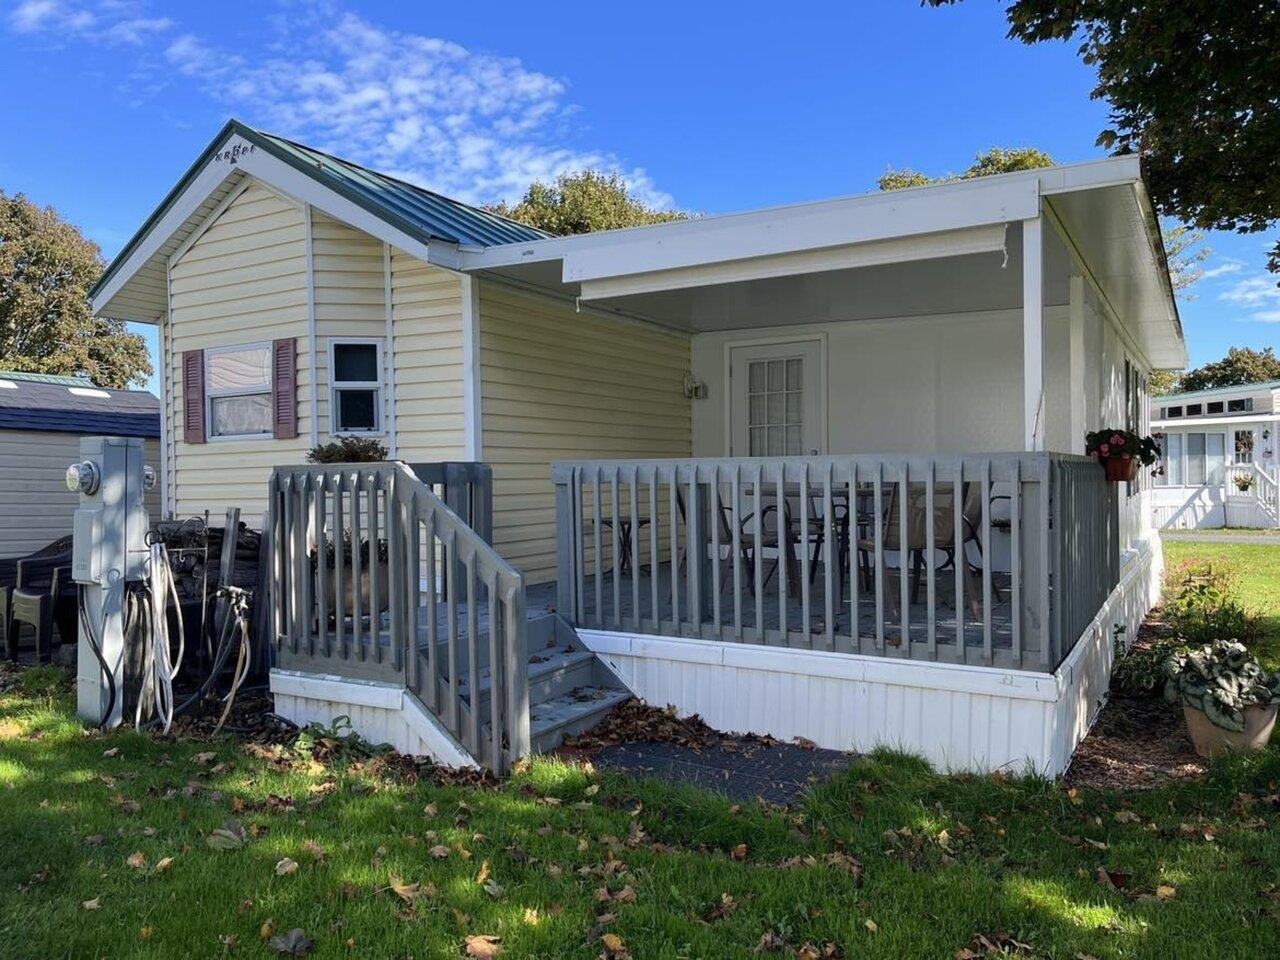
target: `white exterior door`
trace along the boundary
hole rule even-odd
[[[816,339],[791,342],[731,347],[729,356],[730,374],[729,434],[731,456],[797,456],[823,453],[825,447],[823,418],[825,398],[822,343]]]

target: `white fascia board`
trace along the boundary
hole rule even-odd
[[[1141,177],[1140,160],[1136,155],[1126,155],[1073,164],[1045,168],[1035,171],[1042,195],[1051,195],[1139,182]]]
[[[989,252],[1003,251],[1005,244],[1005,224],[992,225],[918,236],[903,237],[739,260],[584,281],[581,288],[582,300],[591,300],[754,280]]]
[[[426,262],[457,270],[457,245],[442,242],[423,243],[397,229],[383,220],[237,135],[231,135],[223,144],[107,284],[92,301],[93,313],[100,313],[110,301],[160,249],[226,178],[238,170],[251,176],[300,204],[310,205],[374,237]]]
[[[899,191],[769,211],[666,224],[621,238],[565,253],[563,260],[563,281],[577,282],[852,245],[1028,219],[1039,215],[1038,182],[1033,178],[997,182],[970,181],[922,191]]]
[[[1222,426],[1258,425],[1270,423],[1276,418],[1276,414],[1262,412],[1247,415],[1229,416],[1218,416],[1165,419],[1153,419],[1150,424],[1153,430],[1163,430],[1178,429],[1193,432],[1214,432],[1213,427]],[[1152,398],[1153,405],[1167,406],[1166,397]]]

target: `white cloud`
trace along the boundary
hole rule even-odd
[[[41,35],[60,41],[79,39],[94,43],[140,47],[173,28],[173,22],[167,17],[147,16],[142,4],[133,0],[97,0],[93,2],[70,2],[66,0],[23,0],[8,17],[10,28],[18,34]]]
[[[1270,310],[1257,312],[1244,319],[1252,322],[1271,323],[1280,323],[1280,309]]]
[[[1255,276],[1241,280],[1219,295],[1219,299],[1238,304],[1247,307],[1256,307],[1265,306],[1275,302],[1280,303],[1280,288],[1275,277]]]
[[[442,38],[388,29],[329,0],[279,0],[280,13],[266,18],[267,27],[253,43],[230,47],[186,30],[167,17],[151,15],[143,0],[24,0],[7,18],[11,31],[64,43],[72,41],[138,48],[136,103],[152,101],[163,86],[155,77],[157,64],[197,85],[214,103],[248,122],[468,202],[518,199],[530,182],[585,168],[618,170],[645,203],[670,208],[672,201],[641,168],[630,167],[608,151],[572,146],[582,135],[564,80],[525,66],[519,59],[472,50]]]
[[[1206,279],[1238,273],[1244,268],[1244,262],[1233,259],[1224,259],[1217,265],[1203,271],[1202,278]]]

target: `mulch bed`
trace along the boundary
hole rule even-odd
[[[738,801],[762,800],[777,805],[793,805],[810,787],[850,764],[854,755],[820,748],[800,738],[789,744],[768,736],[726,734],[711,729],[700,717],[678,718],[673,710],[648,706],[632,698],[615,709],[610,717],[596,728],[566,742],[558,751],[569,758],[590,760],[597,767],[618,769],[636,776],[646,776],[705,787]]]

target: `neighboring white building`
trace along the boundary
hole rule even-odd
[[[1280,427],[1280,380],[1266,382],[1173,394],[1152,401],[1152,428],[1163,449],[1161,470],[1155,478],[1153,493],[1154,522],[1159,528],[1280,527],[1280,512],[1277,508],[1277,431]]]

